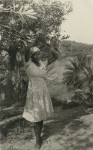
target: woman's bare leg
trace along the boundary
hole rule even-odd
[[[39,122],[35,122],[34,124],[34,128],[36,139],[36,145],[37,149],[40,149],[42,142],[41,136],[41,132],[43,127],[43,120]]]

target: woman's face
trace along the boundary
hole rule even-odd
[[[40,58],[40,51],[35,52],[32,56],[33,57],[35,57],[33,58],[39,60]]]

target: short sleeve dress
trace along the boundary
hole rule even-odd
[[[41,65],[40,66],[36,66],[32,61],[28,61],[30,62],[26,63],[25,67],[29,80],[27,95],[26,103],[24,109],[24,111],[22,117],[31,122],[39,122],[39,121],[48,119],[52,115],[53,111],[53,107],[52,102],[51,100],[49,91],[45,81],[44,77],[47,73],[46,66],[47,62],[41,63]]]

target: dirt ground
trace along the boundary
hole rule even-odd
[[[93,150],[93,108],[77,107],[65,109],[60,108],[62,107],[57,107],[56,109],[55,107],[55,112],[52,119],[47,120],[44,124],[44,127],[42,133],[43,142],[42,146],[40,150]],[[35,138],[33,130],[33,126],[28,127],[30,128],[25,128],[24,131],[19,134],[13,134],[13,132],[9,132],[7,139],[2,142],[0,150],[35,150],[34,146],[35,142]]]

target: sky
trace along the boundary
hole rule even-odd
[[[92,44],[93,44],[93,0],[68,0],[72,2],[73,6],[73,12],[72,12],[67,16],[66,17],[67,20],[63,23],[62,28],[62,33],[65,29],[65,34],[71,35],[70,36],[69,40],[70,40],[83,43]],[[68,1],[66,0],[60,0],[63,1]]]

